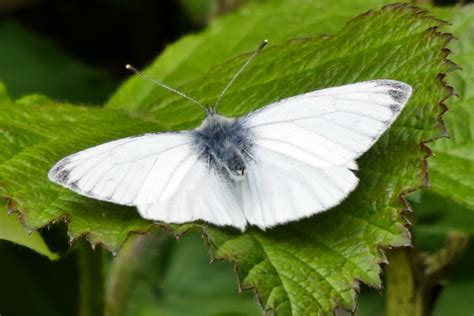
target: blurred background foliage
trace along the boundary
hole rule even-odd
[[[106,293],[107,315],[256,315],[260,313],[251,292],[239,296],[236,278],[230,265],[219,261],[210,266],[206,251],[197,235],[186,236],[179,242],[158,232],[147,236],[133,236],[116,257],[104,251],[91,249],[85,240],[70,247],[64,223],[56,223],[37,232],[26,232],[15,214],[7,217],[7,206],[2,201],[0,213],[0,315],[97,315],[102,311],[88,309],[81,304],[80,285],[83,280],[79,273],[79,265],[89,266],[87,260],[95,260],[101,255],[102,268],[109,281],[97,280],[97,291],[90,296],[101,297]],[[131,61],[139,68],[146,66],[168,45],[183,35],[201,30],[215,17],[232,12],[249,1],[243,0],[181,0],[177,1],[129,0],[78,1],[42,0],[0,0],[0,80],[4,82],[14,99],[32,93],[39,93],[55,99],[98,106],[106,101],[119,84],[130,75],[122,67]],[[472,237],[474,230],[474,212],[469,207],[429,189],[425,189],[410,196],[414,212],[411,216],[415,248],[421,252],[434,253],[444,244],[448,234],[457,231]],[[450,272],[442,276],[437,294],[434,315],[471,315],[474,311],[474,276],[471,271],[474,260],[474,244],[470,243]],[[362,286],[357,315],[383,315],[385,311],[384,294]],[[460,6],[456,1],[419,1],[418,4],[435,10],[436,15],[451,21]],[[95,271],[88,271],[88,282],[94,282]],[[463,23],[474,23],[467,18]]]

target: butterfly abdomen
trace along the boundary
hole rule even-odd
[[[244,176],[247,164],[251,161],[252,151],[253,146],[251,140],[250,130],[243,125],[241,121],[232,118],[228,118],[215,114],[209,116],[203,121],[202,125],[193,132],[195,150],[199,153],[199,157],[211,168],[216,168],[216,170],[228,175],[233,179],[238,179]]]

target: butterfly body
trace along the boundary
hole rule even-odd
[[[245,171],[248,164],[252,162],[252,156],[253,146],[251,130],[246,127],[243,121],[238,119],[225,117],[211,111],[200,126],[192,132],[193,144],[199,158],[205,162],[209,168],[213,168],[222,175],[233,181],[240,181],[245,175]]]

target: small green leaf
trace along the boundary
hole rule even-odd
[[[434,156],[428,160],[431,168],[430,178],[433,189],[437,193],[458,203],[474,211],[474,79],[474,4],[453,11],[453,25],[448,29],[458,36],[459,40],[452,42],[449,47],[456,52],[453,56],[453,61],[460,65],[463,70],[450,76],[449,83],[456,88],[459,97],[450,99],[447,104],[449,111],[445,116],[445,122],[451,139],[442,139],[435,142],[430,147],[433,151]]]
[[[220,111],[226,116],[238,116],[282,98],[321,88],[378,78],[402,80],[413,86],[414,94],[395,124],[359,162],[360,183],[356,191],[337,208],[306,220],[280,226],[265,232],[252,228],[243,233],[196,223],[207,237],[215,257],[235,262],[242,288],[254,288],[264,309],[282,314],[327,313],[337,306],[353,309],[359,280],[372,286],[380,286],[379,265],[385,259],[380,247],[410,245],[409,235],[400,213],[400,196],[424,184],[425,175],[424,160],[426,153],[419,144],[440,137],[439,116],[441,112],[438,102],[451,94],[438,77],[452,68],[446,60],[445,44],[452,38],[435,30],[444,23],[428,17],[424,11],[404,5],[392,5],[381,10],[365,14],[354,19],[333,36],[302,39],[265,49],[236,82],[222,101]],[[63,217],[69,220],[71,238],[85,233],[93,243],[101,242],[111,249],[118,248],[132,231],[149,229],[152,223],[139,218],[135,210],[96,201],[76,195],[49,182],[46,175],[50,167],[60,158],[77,151],[112,139],[149,132],[195,127],[205,115],[197,107],[174,95],[165,93],[147,104],[139,96],[140,112],[131,113],[109,109],[95,109],[59,104],[39,98],[15,103],[3,97],[0,126],[3,131],[0,143],[4,150],[0,154],[0,194],[11,199],[29,227],[36,228]],[[184,86],[183,91],[211,105],[219,92],[247,57],[243,56],[216,67],[208,74]],[[229,38],[241,31],[236,21],[223,31]],[[183,225],[176,230],[185,230],[190,225]],[[215,30],[212,26],[203,36]],[[151,83],[141,81],[144,88]]]
[[[29,248],[47,257],[52,260],[58,259],[58,255],[51,252],[45,243],[39,232],[32,232],[29,234],[18,220],[18,216],[14,214],[8,215],[6,208],[5,202],[0,202],[0,239],[7,240],[12,242]]]

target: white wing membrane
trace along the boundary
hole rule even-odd
[[[393,122],[403,108],[411,94],[411,87],[401,82],[389,80],[375,80],[320,90],[281,100],[251,114],[244,118],[246,125],[255,132],[257,146],[281,153],[310,164],[315,167],[352,166],[354,160],[367,150]]]
[[[213,169],[208,169],[204,162],[200,161],[194,166],[192,173],[182,182],[179,190],[177,190],[175,195],[167,200],[151,204],[139,204],[137,207],[142,217],[150,219],[163,221],[169,223],[184,223],[200,219],[221,226],[227,225],[236,227],[244,231],[246,225],[246,221],[239,202],[232,188],[230,183]]]
[[[357,185],[358,179],[350,170],[344,167],[318,168],[269,150],[261,149],[257,158],[257,161],[249,166],[246,178],[239,184],[239,188],[243,209],[248,223],[258,226],[263,229],[283,223],[310,216],[335,206],[349,194]]]
[[[160,134],[149,134],[141,136],[121,139],[90,148],[67,157],[58,162],[49,173],[50,180],[81,194],[94,198],[126,205],[135,205],[139,203],[149,203],[168,198],[178,189],[179,183],[191,169],[197,158],[192,152],[190,144],[191,140],[187,133],[164,133]]]

